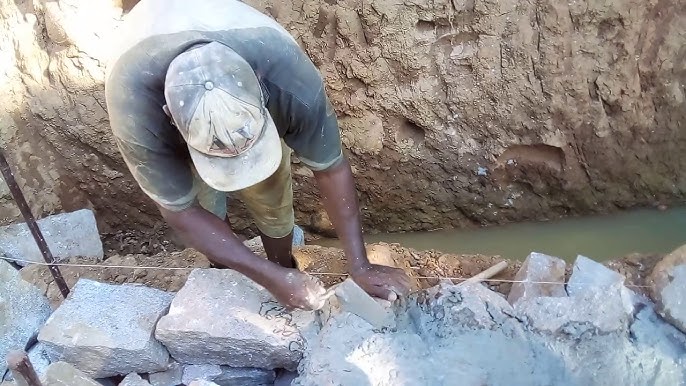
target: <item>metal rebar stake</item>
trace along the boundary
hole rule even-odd
[[[6,362],[18,386],[43,386],[31,363],[26,352],[20,351],[13,351],[8,354]]]
[[[36,242],[45,262],[49,264],[49,269],[63,297],[66,298],[69,293],[69,289],[58,267],[53,265],[54,260],[53,256],[27,203],[23,194],[16,181],[5,156],[4,149],[0,147],[0,171],[26,223],[30,230],[33,237]]]

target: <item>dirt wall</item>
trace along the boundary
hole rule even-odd
[[[686,197],[686,88],[686,9],[676,0],[495,1],[491,0],[364,0],[284,1],[262,0],[248,2],[272,16],[292,32],[322,72],[341,123],[342,134],[354,167],[362,202],[366,230],[413,230],[537,219],[681,201]],[[104,67],[107,60],[107,39],[115,35],[122,16],[121,2],[109,0],[0,0],[0,91],[4,97],[0,113],[0,135],[35,212],[40,214],[83,207],[94,207],[106,228],[152,223],[157,213],[132,180],[113,144],[108,125],[103,90]],[[299,223],[325,228],[311,173],[295,161],[294,170]],[[10,220],[18,214],[0,188],[0,220]]]

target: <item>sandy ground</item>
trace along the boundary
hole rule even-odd
[[[186,270],[171,270],[87,267],[62,267],[62,273],[71,288],[80,277],[111,283],[138,283],[169,291],[178,291],[183,285],[191,270],[195,268],[207,268],[211,265],[203,255],[193,249],[183,249],[182,243],[163,225],[149,229],[144,233],[137,231],[120,232],[103,235],[105,255],[109,256],[100,265],[182,268],[190,268]],[[452,278],[455,283],[479,273],[503,260],[498,256],[450,254],[435,250],[419,251],[394,244],[379,243],[367,247],[370,260],[375,263],[396,266],[404,269],[413,280],[415,289],[426,288],[436,285],[441,278]],[[328,287],[345,279],[346,259],[341,249],[307,245],[293,251],[300,268],[315,275]],[[623,274],[627,279],[627,285],[642,285],[654,266],[663,256],[635,254],[606,263],[609,267]],[[21,270],[24,279],[35,284],[42,289],[55,305],[60,302],[61,296],[46,267],[32,266]],[[493,279],[512,280],[523,262],[508,260],[508,267]],[[490,281],[490,289],[506,294],[510,292],[511,284],[506,282]],[[69,263],[93,263],[73,259]],[[567,278],[571,273],[572,264],[567,265]],[[310,244],[313,239],[308,233],[306,240]],[[254,252],[265,255],[260,248]],[[634,288],[641,293],[644,288]]]
[[[115,255],[103,261],[100,265],[115,265],[155,267],[187,267],[187,270],[162,270],[139,268],[61,267],[61,271],[70,287],[74,285],[79,278],[87,278],[110,283],[138,283],[169,291],[178,291],[183,285],[191,270],[195,268],[207,268],[211,265],[203,255],[192,249],[175,252],[161,252],[151,256],[142,254]],[[439,283],[437,277],[470,277],[503,260],[499,258],[479,255],[456,255],[446,254],[436,251],[417,251],[394,244],[382,244],[374,244],[368,248],[370,257],[374,262],[403,268],[414,280],[415,288],[427,288]],[[343,252],[339,249],[308,245],[295,250],[294,254],[300,268],[317,276],[328,286],[338,283],[345,278],[346,262]],[[22,277],[42,289],[54,305],[59,304],[61,296],[46,267],[42,266],[31,266],[21,270]],[[506,270],[495,278],[501,279],[511,279],[519,268],[522,262],[512,261]],[[506,283],[493,283],[492,288],[505,294],[509,291],[510,285]],[[90,263],[85,261],[72,260],[68,263]]]

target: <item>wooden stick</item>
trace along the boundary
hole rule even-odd
[[[502,261],[474,276],[458,284],[457,286],[461,286],[470,283],[475,283],[479,282],[484,281],[498,274],[504,270],[508,265],[507,261]]]
[[[26,352],[22,351],[12,351],[7,355],[6,362],[16,382],[17,386],[43,386],[31,363]]]

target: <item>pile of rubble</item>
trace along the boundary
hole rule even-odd
[[[624,286],[624,277],[606,267],[580,255],[565,286],[565,261],[533,252],[522,267],[507,298],[481,284],[456,284],[446,281],[393,303],[367,298],[351,280],[341,283],[324,308],[318,312],[286,311],[261,287],[233,270],[195,269],[178,294],[133,284],[114,285],[81,278],[68,298],[54,312],[41,292],[21,279],[16,268],[0,260],[0,358],[11,350],[26,349],[45,386],[83,386],[272,385],[277,369],[299,370],[295,385],[512,385],[677,385],[686,383],[686,245],[664,258],[651,275],[651,300]],[[4,364],[0,364],[0,375],[12,379]]]

